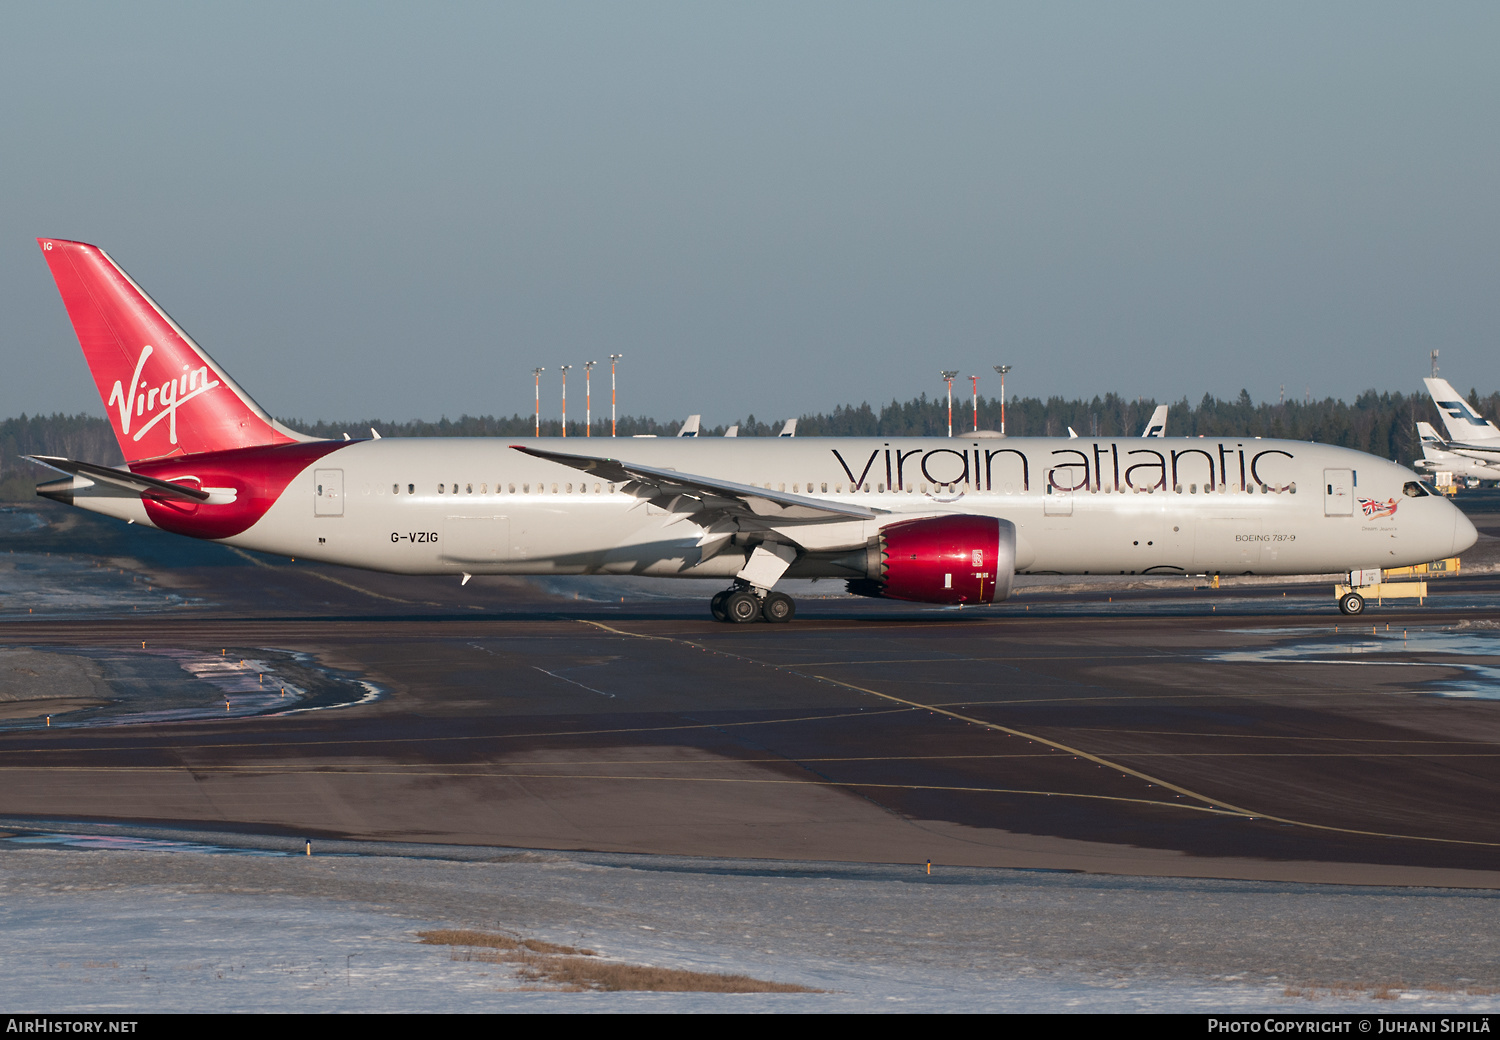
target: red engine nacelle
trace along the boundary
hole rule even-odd
[[[909,601],[956,604],[984,604],[1007,598],[1014,575],[1016,535],[1014,524],[1004,519],[972,515],[954,515],[897,522],[881,529],[879,537],[880,570],[861,583],[850,582],[850,591]]]

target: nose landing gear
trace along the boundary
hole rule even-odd
[[[783,593],[760,589],[750,586],[737,586],[715,594],[710,601],[710,610],[717,621],[733,623],[748,623],[760,620],[770,623],[787,623],[794,617],[796,611],[795,600]]]

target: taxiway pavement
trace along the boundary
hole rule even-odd
[[[602,602],[599,582],[531,584],[521,581],[393,578],[200,547],[156,532],[102,531],[96,518],[64,519],[41,507],[45,525],[7,540],[23,556],[131,574],[131,606],[5,608],[0,647],[65,656],[140,646],[232,655],[274,648],[378,686],[374,702],[302,712],[123,725],[0,728],[0,815],[14,819],[124,820],[310,837],[736,858],[1054,868],[1128,874],[1500,888],[1500,681],[1500,581],[1484,572],[1438,581],[1426,607],[1387,607],[1352,622],[1337,614],[1328,587],[1100,588],[1063,595],[1036,588],[996,610],[940,610],[839,598],[803,598],[793,624],[733,626],[710,621],[695,583],[677,600],[622,587],[624,602]]]

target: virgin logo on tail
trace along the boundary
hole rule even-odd
[[[116,379],[106,405],[118,407],[121,435],[130,434],[133,418],[151,417],[132,434],[132,440],[137,442],[164,418],[169,420],[169,442],[177,445],[176,412],[182,404],[222,384],[219,380],[211,378],[207,365],[194,369],[184,364],[182,376],[170,379],[158,386],[150,386],[141,377],[144,367],[155,349],[149,343],[141,349],[131,380],[128,395],[121,381]]]

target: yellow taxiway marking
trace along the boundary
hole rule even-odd
[[[1238,812],[1202,805],[1190,805],[1150,799],[1076,792],[972,786],[850,782],[772,778],[553,773],[547,772],[492,772],[366,769],[300,769],[258,773],[243,766],[185,766],[108,766],[47,768],[50,774],[64,773],[155,774],[187,773],[198,775],[216,773],[243,778],[257,776],[273,778],[305,775],[362,777],[377,776],[512,780],[519,779],[543,779],[667,783],[695,783],[792,786],[843,789],[879,789],[1023,795],[1119,802],[1238,817]],[[0,772],[26,771],[33,767],[0,767]]]
[[[1071,727],[1079,731],[1115,734],[1165,736],[1218,739],[1364,743],[1373,744],[1449,744],[1493,747],[1500,743],[1496,741],[1466,740],[1451,739],[1447,740],[1434,739],[1310,736],[1208,732],[1107,729],[1095,727]],[[980,703],[1010,703],[1006,702],[975,702]]]
[[[417,605],[418,601],[407,600],[379,593],[310,569],[296,571],[300,575],[310,575],[371,597],[409,605]],[[256,566],[271,569],[277,569],[275,565],[259,559],[244,551],[232,546],[225,546],[233,553],[240,556]],[[429,603],[425,605],[439,605]]]
[[[388,737],[287,742],[278,740],[234,743],[209,743],[161,745],[104,745],[82,746],[62,744],[27,748],[0,748],[0,757],[11,755],[107,753],[131,751],[172,750],[207,750],[273,748],[283,752],[306,748],[324,747],[454,743],[491,740],[519,740],[535,738],[610,735],[638,733],[660,733],[712,729],[723,729],[866,717],[907,712],[907,708],[893,708],[741,721],[628,727],[529,731],[525,732],[447,736]]]
[[[1499,848],[1500,843],[1398,834],[1295,820],[1240,807],[1172,783],[1093,753],[1037,735],[943,708],[846,682],[831,677],[813,674],[813,678],[914,709],[924,710],[996,732],[1024,738],[1137,778],[1202,803],[1207,807],[1252,819],[1260,819],[1323,831],[1374,837]],[[642,636],[593,621],[582,621],[621,635],[669,641],[738,658],[756,664],[805,675],[791,666],[771,665],[738,653],[705,646],[690,640],[659,636]]]
[[[1246,816],[1262,815],[1210,797],[1101,757],[1090,752],[1009,727],[989,722],[948,709],[903,698],[814,673],[812,678],[873,696],[914,709],[933,712],[988,729],[1027,739],[1137,778],[1147,783],[1172,791],[1216,809],[1226,809],[1233,813]],[[743,655],[703,646],[693,641],[653,635],[640,637],[668,641],[738,657],[753,663],[802,674],[792,666],[768,664]],[[594,621],[583,621],[588,624],[625,636],[632,636],[636,634]]]

